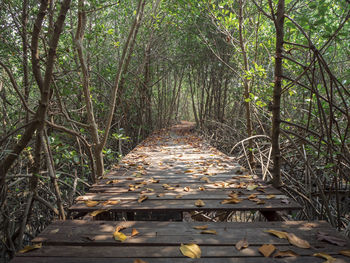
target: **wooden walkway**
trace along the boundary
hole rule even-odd
[[[220,222],[220,216],[239,211],[245,220],[251,211],[258,211],[269,220],[279,219],[277,211],[289,211],[301,209],[299,205],[279,191],[250,175],[231,158],[211,147],[190,132],[191,127],[187,122],[171,129],[155,133],[128,154],[119,165],[94,185],[86,195],[78,197],[75,204],[70,208],[71,215],[81,220],[55,221],[32,241],[43,246],[39,249],[18,255],[12,262],[132,262],[136,263],[167,262],[296,262],[324,262],[325,258],[315,257],[314,254],[321,253],[337,258],[337,262],[349,262],[350,258],[338,253],[350,249],[350,243],[337,233],[325,222]],[[192,259],[183,255],[180,250],[181,244],[193,244],[200,246],[201,259]],[[265,231],[271,229],[283,232],[281,239]],[[235,246],[244,240],[249,243],[248,247],[238,250]],[[199,222],[209,220],[204,214],[209,212],[218,216],[209,222]],[[310,244],[310,248],[300,248],[300,244],[305,246],[305,240]],[[275,254],[264,257],[264,249]],[[279,257],[294,254],[299,255],[292,257]],[[117,240],[121,238],[127,238],[122,242]],[[283,254],[276,251],[290,251]]]

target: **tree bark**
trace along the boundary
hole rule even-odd
[[[273,177],[272,182],[273,186],[278,188],[282,186],[281,173],[280,171],[281,167],[281,159],[279,139],[280,133],[280,122],[281,124],[280,113],[281,96],[282,86],[282,80],[283,70],[282,65],[283,61],[282,54],[284,34],[284,22],[285,4],[285,0],[278,0],[277,11],[274,22],[276,31],[276,49],[275,58],[274,81],[273,99],[272,110],[272,156],[273,164],[272,175]],[[271,0],[270,0],[270,6],[272,6]],[[273,9],[271,12],[274,13]]]

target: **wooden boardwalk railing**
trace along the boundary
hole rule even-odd
[[[70,208],[71,216],[80,220],[55,221],[32,241],[43,245],[40,249],[17,255],[13,262],[131,262],[137,263],[148,262],[214,262],[324,262],[322,258],[313,255],[338,258],[336,262],[349,262],[349,258],[344,255],[350,247],[350,242],[336,232],[325,222],[219,222],[221,218],[240,212],[241,219],[251,221],[257,210],[269,220],[279,219],[276,212],[297,210],[301,208],[298,204],[278,190],[249,174],[231,158],[211,147],[192,133],[188,133],[193,127],[187,122],[170,129],[155,133],[128,154],[119,165],[94,185],[86,195],[78,197],[75,204]],[[201,252],[201,259],[191,259],[183,255],[180,249],[181,244],[197,244]],[[249,246],[240,250],[234,247],[246,240]],[[280,232],[281,239],[265,231],[273,229]],[[274,254],[264,258],[265,249]],[[292,257],[278,257],[296,254]],[[305,248],[307,242],[309,247]]]

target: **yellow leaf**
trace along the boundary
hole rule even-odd
[[[339,251],[339,254],[349,257],[350,257],[350,250],[341,250],[343,251]]]
[[[218,233],[214,230],[204,230],[199,233],[204,234],[211,234],[215,235]]]
[[[192,228],[199,230],[204,230],[208,229],[208,226],[206,225],[202,225],[204,226],[195,226]]]
[[[103,206],[110,205],[115,205],[121,202],[119,201],[121,200],[109,200],[102,203]]]
[[[287,238],[288,240],[291,244],[300,248],[309,248],[311,247],[308,241],[302,239],[296,236],[295,234],[291,233],[287,233]]]
[[[231,199],[224,200],[220,203],[223,204],[236,204],[241,202],[242,200],[243,199],[233,198]]]
[[[133,263],[148,263],[146,261],[139,259],[135,259]]]
[[[205,189],[205,188],[201,186],[198,188],[200,191],[204,191]]]
[[[119,180],[109,180],[111,181],[107,181],[106,184],[116,184],[120,182]]]
[[[97,201],[96,201],[89,200],[85,201],[86,206],[91,207],[93,207],[99,204],[99,202]]]
[[[267,199],[271,199],[275,197],[275,195],[273,194],[269,194],[271,195],[267,195],[266,199],[267,197]]]
[[[192,173],[196,171],[190,169],[188,170],[187,170],[183,173]]]
[[[42,243],[37,243],[37,244],[25,246],[22,250],[18,251],[20,253],[25,253],[30,251],[33,250],[42,248]]]
[[[157,180],[153,178],[151,178],[151,183],[159,183],[161,181],[159,179]]]
[[[205,204],[202,200],[198,199],[195,203],[196,206],[199,207],[203,207]]]
[[[259,186],[255,185],[249,185],[245,188],[250,191],[251,191],[257,188]]]
[[[313,255],[313,256],[318,257],[320,257],[325,259],[328,260],[323,263],[331,263],[336,261],[336,258],[333,257],[325,253],[316,253],[314,254]]]
[[[96,210],[90,213],[89,214],[89,215],[94,216],[96,216],[101,213],[106,212],[109,210],[102,209],[100,210]]]
[[[200,258],[201,256],[201,251],[199,246],[195,244],[191,243],[189,244],[181,244],[180,249],[181,253],[185,256],[189,257],[190,258]]]
[[[261,253],[265,256],[263,257],[269,257],[276,249],[274,245],[270,244],[265,244],[263,245],[258,249],[260,253]]]
[[[134,227],[132,230],[131,237],[135,236],[139,234],[139,230],[138,232]]]
[[[249,245],[246,239],[244,239],[239,241],[238,241],[235,246],[237,250],[240,250],[244,248],[247,248]]]
[[[142,195],[141,195],[138,200],[138,203],[141,203],[147,199],[148,199],[148,196]]]
[[[282,239],[287,239],[287,238],[288,233],[287,232],[279,231],[271,229],[272,230],[267,230],[263,231],[274,235]]]
[[[114,239],[117,241],[123,242],[124,241],[127,239],[127,236],[121,232],[115,231],[113,235]]]
[[[274,255],[273,257],[294,257],[298,256],[298,254],[291,250],[281,251],[277,250],[277,251]]]

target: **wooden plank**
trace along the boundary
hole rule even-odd
[[[44,246],[40,249],[34,250],[24,254],[17,254],[16,257],[51,257],[53,256],[78,258],[82,257],[111,258],[185,258],[181,253],[179,249],[180,245],[174,246],[135,246],[130,245],[126,246]],[[202,258],[230,258],[234,257],[239,258],[259,257],[263,262],[265,258],[262,256],[258,250],[259,246],[249,246],[249,248],[238,251],[232,246],[200,246],[202,254]],[[325,253],[336,256],[335,257],[346,260],[346,257],[338,255],[339,248],[330,247],[322,248],[317,248],[303,249],[291,246],[279,245],[275,247],[280,250],[292,250],[299,255],[304,256],[310,256],[316,253]]]
[[[290,232],[305,240],[309,240],[312,246],[320,248],[328,245],[327,243],[318,241],[316,237],[318,231],[327,232],[333,236],[337,237],[344,240],[342,236],[336,233],[325,223],[321,224],[314,223],[286,224],[260,224],[260,227],[255,227],[255,222],[247,223],[210,223],[206,224],[210,230],[214,230],[218,233],[214,235],[201,234],[201,230],[194,229],[194,226],[202,226],[205,224],[194,223],[172,222],[168,223],[160,222],[119,222],[97,221],[89,221],[92,223],[87,223],[87,221],[80,221],[73,223],[54,223],[44,230],[33,242],[41,242],[47,245],[115,245],[125,245],[129,244],[146,245],[174,245],[184,243],[195,243],[199,245],[234,245],[245,236],[250,245],[261,245],[265,244],[284,245],[290,245],[286,239],[280,239],[264,231],[271,229]],[[116,242],[112,236],[115,230],[116,226],[122,226],[126,228],[121,232],[130,237],[133,227],[139,231],[138,235],[128,239],[122,243]]]
[[[176,199],[187,200],[196,200],[200,199],[204,201],[205,200],[217,200],[221,201],[229,198],[227,194],[228,193],[189,193],[181,191],[182,192],[171,192],[173,193],[165,192],[163,196],[158,196],[157,197],[158,193],[152,192],[142,193],[142,195],[148,196],[148,200],[172,200]],[[134,200],[134,201],[139,199],[140,195],[139,193],[129,192],[125,192],[127,193],[122,193],[117,195],[101,193],[90,193],[83,196],[76,197],[76,201],[82,201],[91,200],[96,201],[119,200]],[[260,194],[255,197],[262,200],[269,200],[269,195],[264,194],[264,195]],[[288,199],[288,197],[284,195],[276,195],[272,198],[282,200]],[[249,195],[239,195],[239,198],[243,199],[247,199]]]
[[[299,257],[295,257],[279,259],[273,258],[265,258],[257,257],[243,258],[239,257],[233,258],[202,258],[194,260],[189,258],[141,258],[147,263],[194,263],[192,262],[201,263],[262,263],[260,262],[269,263],[283,262],[286,263],[320,263],[324,262],[324,259],[314,257],[303,256]],[[70,263],[132,263],[138,258],[97,258],[83,257],[79,258],[67,257],[58,257],[18,257],[11,261],[11,263],[25,263],[29,262],[34,263],[63,263],[61,262]],[[343,263],[350,262],[345,258],[339,258],[337,255],[337,263]]]
[[[205,205],[202,207],[197,207],[194,200],[187,200],[175,199],[173,200],[147,200],[141,203],[131,200],[121,200],[121,202],[115,205],[103,205],[102,202],[93,207],[87,207],[84,202],[79,202],[73,205],[69,209],[70,211],[85,212],[90,212],[101,209],[108,209],[113,212],[126,211],[199,211],[257,211],[271,211],[300,209],[299,205],[293,201],[288,204],[281,203],[281,200],[270,199],[265,201],[265,204],[258,204],[249,200],[244,200],[240,203],[236,204],[221,204],[219,200],[205,200]]]

